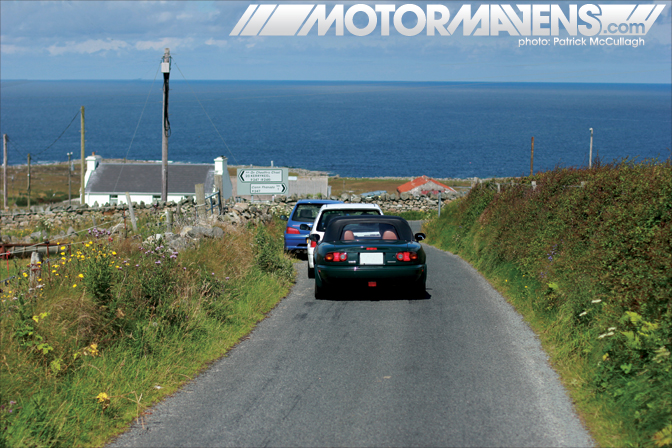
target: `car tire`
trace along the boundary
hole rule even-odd
[[[314,294],[316,300],[324,300],[326,297],[326,292],[324,287],[318,285],[318,284],[317,280],[315,283]]]
[[[314,279],[315,277],[315,273],[314,268],[311,268],[309,262],[307,262],[307,275],[309,279]]]
[[[426,282],[423,278],[415,284],[412,289],[413,297],[418,300],[423,300],[426,296]]]

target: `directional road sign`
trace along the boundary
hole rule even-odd
[[[284,194],[287,190],[286,185],[281,183],[275,184],[250,184],[250,194]]]
[[[239,168],[237,171],[237,195],[251,195],[260,194],[265,195],[282,194],[286,194],[288,190],[288,168],[282,168],[258,169],[254,168]]]

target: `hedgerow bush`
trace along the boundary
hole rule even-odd
[[[513,297],[513,302],[540,322],[540,331],[551,336],[558,355],[584,360],[589,380],[584,386],[612,409],[622,423],[624,439],[617,443],[647,446],[668,446],[672,445],[672,284],[672,167],[669,160],[663,163],[626,161],[596,166],[591,169],[560,168],[518,180],[514,186],[504,182],[500,194],[493,182],[478,185],[464,200],[451,204],[439,219],[432,220],[426,227],[430,242],[466,257]]]

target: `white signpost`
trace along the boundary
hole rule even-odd
[[[282,168],[260,169],[246,168],[239,168],[237,171],[237,195],[265,195],[286,194],[288,190],[288,168]]]

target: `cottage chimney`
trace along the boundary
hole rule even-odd
[[[215,174],[218,175],[224,175],[225,173],[228,175],[227,161],[227,157],[221,156],[214,159],[215,167]]]
[[[86,186],[91,175],[96,169],[99,164],[102,157],[98,155],[93,154],[85,159],[87,164],[87,168],[85,177],[84,182]]]

